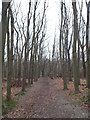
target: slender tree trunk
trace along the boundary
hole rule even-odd
[[[68,52],[68,69],[69,77],[69,81],[73,81],[72,80],[71,68],[70,57],[69,49]]]
[[[11,79],[10,66],[10,42],[9,38],[10,40],[9,35],[10,37],[9,32],[9,11],[8,13],[8,18],[7,31],[7,65],[8,63],[7,68],[8,66],[7,75],[7,99],[8,101],[11,100]]]
[[[38,56],[38,79],[40,76],[40,53]]]
[[[10,55],[11,53],[10,57],[11,55],[10,60],[10,67],[11,73],[11,77],[13,77],[13,53],[14,41],[14,19],[13,14],[11,9],[10,7],[11,20],[11,51]]]
[[[28,72],[28,66],[27,61],[29,54],[29,47],[28,49],[29,45],[28,47],[29,41],[29,36],[30,38],[29,34],[30,36],[29,32],[30,22],[30,17],[31,13],[30,15],[31,5],[31,0],[30,0],[29,4],[29,8],[27,22],[27,34],[26,32],[27,35],[25,39],[26,44],[25,45],[25,52],[24,56],[25,54],[24,59],[24,65],[23,76],[23,80],[22,91],[25,91],[25,85]]]
[[[18,61],[18,79],[20,82],[21,78],[21,58],[19,56]]]
[[[63,59],[62,63],[63,73],[63,78],[64,90],[67,90],[67,81],[66,74],[66,70],[65,66],[66,66],[64,55],[64,45],[63,47]]]
[[[0,21],[0,118],[1,120],[2,112],[2,105],[3,101],[2,103],[3,100],[1,99],[3,99],[2,94],[2,33],[1,35],[2,31],[2,23]]]
[[[31,84],[33,84],[33,72],[34,70],[33,70],[33,65],[35,64],[33,63],[34,60],[33,60],[33,51],[32,50],[33,50],[33,46],[32,46],[32,48],[31,48],[31,56],[30,56],[30,76],[29,76],[31,80],[31,82],[29,81]],[[33,40],[32,43],[33,43]],[[32,45],[33,45],[33,44]]]
[[[61,45],[62,33],[62,29],[63,17],[63,2],[61,2],[61,24],[60,33],[59,46],[60,59],[61,61]]]
[[[78,67],[77,65],[78,73],[78,83],[80,86],[80,50],[79,39],[78,40]]]
[[[90,15],[89,10],[90,12],[90,0],[87,6],[87,27],[86,30],[87,30],[86,34],[87,32],[86,37],[86,44],[87,58],[87,63],[86,76],[87,82],[87,86],[90,90],[90,28],[89,30],[90,22]]]
[[[3,69],[2,74],[3,72],[2,76],[4,77],[4,59],[5,51],[4,53],[5,49],[5,43],[6,39],[7,25],[8,24],[7,21],[8,23],[7,16],[7,12],[8,4],[10,3],[6,2],[2,2],[2,63],[3,67],[2,71]]]
[[[30,82],[31,76],[31,58],[29,62],[29,66],[28,79],[28,85],[30,88],[31,84],[31,80]]]
[[[25,86],[26,80],[27,68],[27,60],[26,51],[27,47],[25,45],[25,52],[24,61],[24,65],[23,76],[22,87],[22,91],[25,92]]]
[[[15,59],[14,65],[15,71],[14,69],[15,74],[14,72],[14,78],[17,79],[17,70],[18,72],[17,67],[17,55]]]
[[[76,49],[76,42],[74,37],[73,48],[73,58],[74,70],[74,82],[75,92],[78,92],[79,91],[78,82],[78,75],[77,66],[77,62]]]
[[[85,58],[84,53],[84,49],[82,47],[82,59],[83,71],[83,77],[86,78],[86,71]]]
[[[14,20],[11,8],[9,8],[8,16],[8,20],[7,31],[7,51],[8,65],[8,69],[7,82],[7,99],[8,101],[11,100],[11,85],[13,73],[13,49],[14,35]],[[10,38],[9,31],[9,13],[11,16],[11,42],[10,39],[9,36]],[[10,48],[11,46],[11,50]],[[11,45],[10,46],[10,44],[11,44]]]
[[[76,5],[76,1],[74,2],[72,1],[73,10],[74,16],[74,35],[73,48],[73,58],[74,72],[74,85],[76,94],[78,91],[79,93],[78,79],[78,68],[77,64],[78,64],[77,60],[76,47],[76,43],[78,36],[77,37],[78,33],[77,35],[78,32],[75,30],[78,30],[77,26],[78,28],[77,21],[77,12]]]

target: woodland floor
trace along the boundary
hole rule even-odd
[[[8,112],[8,114],[3,117],[12,118],[88,118],[88,112],[87,105],[85,106],[83,106],[81,101],[80,100],[80,95],[73,95],[73,91],[72,82],[68,86],[68,88],[72,88],[71,89],[64,91],[63,88],[63,83],[61,78],[53,79],[51,79],[47,77],[48,78],[41,78],[30,87],[32,88],[27,88],[26,91],[27,91],[24,96],[20,96],[19,99],[19,103],[12,111]],[[80,94],[86,94],[84,89],[84,91],[85,92],[80,92]],[[83,89],[80,88],[81,90],[82,91]],[[85,85],[81,86],[84,87],[84,86]],[[72,95],[68,95],[71,94],[72,94]]]

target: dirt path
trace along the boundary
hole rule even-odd
[[[18,104],[14,110],[13,108],[13,111],[9,113],[8,114],[6,117],[13,118],[87,118],[88,116],[88,111],[82,109],[78,103],[73,102],[71,99],[67,98],[67,97],[63,90],[58,88],[56,83],[55,80],[52,80],[48,78],[42,78],[38,80],[40,81],[35,82],[30,89],[28,89],[25,95],[20,97],[20,101],[19,106]]]

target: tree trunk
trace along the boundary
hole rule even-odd
[[[8,13],[8,18],[7,31],[7,65],[8,63],[7,68],[8,66],[7,75],[7,99],[8,101],[11,100],[11,78],[10,65],[10,44],[9,35],[10,37],[9,32],[9,11]]]
[[[78,72],[78,85],[80,85],[80,50],[79,39],[78,40],[78,64],[77,68]],[[79,37],[78,36],[78,38],[79,38]]]
[[[11,100],[11,85],[13,73],[13,49],[14,35],[14,20],[11,8],[9,8],[8,16],[8,20],[7,31],[7,51],[8,65],[8,69],[7,82],[7,99],[8,101]],[[9,13],[11,16],[11,42],[10,39],[9,36],[10,38],[9,31]],[[11,46],[11,50],[10,48]],[[11,44],[11,45],[10,46],[10,44]]]
[[[3,100],[2,93],[2,23],[0,21],[0,118],[1,120],[2,112],[2,98]]]
[[[72,81],[72,77],[71,70],[70,58],[70,54],[68,49],[68,69],[69,77],[69,81]]]
[[[28,85],[30,88],[31,84],[31,80],[30,82],[31,76],[31,58],[29,62],[29,66],[28,77]]]
[[[25,86],[26,80],[27,68],[27,51],[26,53],[27,47],[27,43],[25,46],[25,52],[24,56],[25,54],[24,59],[24,63],[23,76],[22,87],[22,91],[25,92]]]
[[[10,60],[10,67],[11,73],[11,77],[13,77],[13,53],[14,41],[14,19],[13,14],[11,9],[10,7],[11,20],[11,51],[10,55],[11,53],[10,57],[11,55]]]
[[[19,59],[18,57],[18,79],[20,82],[21,78],[21,59],[18,55]]]
[[[14,78],[17,79],[17,70],[18,72],[17,67],[17,55],[14,62],[14,69],[15,67],[14,74]]]
[[[77,67],[77,63],[76,50],[76,42],[74,37],[73,48],[73,58],[74,70],[74,82],[75,92],[79,92],[78,81],[78,74]]]
[[[87,27],[86,30],[87,30],[86,34],[87,32],[86,37],[86,44],[87,58],[87,63],[86,76],[87,82],[87,86],[90,90],[90,28],[89,30],[90,22],[90,15],[89,10],[90,12],[90,0],[87,6]]]
[[[83,71],[83,77],[86,78],[86,71],[85,58],[84,53],[84,49],[82,47],[82,59]]]
[[[65,66],[66,66],[64,55],[65,54],[64,51],[64,45],[63,47],[63,57],[62,64],[63,74],[63,78],[64,90],[65,90],[69,89],[67,87],[67,81],[66,74],[66,70]]]
[[[4,53],[5,47],[6,36],[7,28],[7,23],[8,25],[7,21],[8,23],[7,16],[7,9],[9,6],[9,2],[2,2],[2,63],[3,67],[2,71],[3,69],[2,74],[3,72],[2,76],[4,77],[4,59],[5,51]]]
[[[77,35],[78,32],[75,30],[78,30],[77,26],[78,28],[77,21],[77,15],[76,10],[77,12],[76,5],[76,1],[74,2],[72,1],[73,10],[74,16],[74,35],[73,48],[73,58],[74,72],[74,85],[76,94],[78,91],[79,93],[78,79],[78,68],[77,64],[78,64],[77,60],[76,47],[76,43],[78,36],[77,37],[78,33]]]
[[[30,16],[31,4],[31,0],[30,0],[29,4],[29,8],[27,22],[27,34],[26,32],[27,35],[25,39],[26,44],[25,45],[25,52],[24,56],[25,54],[24,59],[24,65],[23,76],[23,80],[22,91],[25,91],[25,85],[28,72],[28,66],[27,61],[29,54],[29,44],[28,46],[29,42],[29,36],[30,38],[29,34],[30,36],[29,32],[30,22]]]

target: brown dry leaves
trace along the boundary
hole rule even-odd
[[[67,84],[68,90],[64,91],[66,94],[68,96],[74,101],[76,100],[82,104],[83,106],[87,108],[88,106],[89,105],[85,104],[82,102],[83,96],[87,96],[88,94],[88,88],[86,88],[86,80],[84,79],[80,79],[80,83],[79,88],[80,92],[77,94],[74,93],[74,83],[70,81],[66,82],[69,84]],[[56,79],[55,80],[56,85],[59,89],[63,89],[63,82],[62,78],[58,78]],[[70,91],[72,93],[69,95]]]
[[[18,87],[12,87],[11,90],[11,95],[12,99],[17,98],[19,96],[15,96],[15,94],[21,91],[21,87],[16,88]],[[3,91],[2,89],[3,96],[3,100],[7,99],[6,98],[7,92],[7,82],[5,82],[7,81],[3,82],[2,87],[3,85]]]

